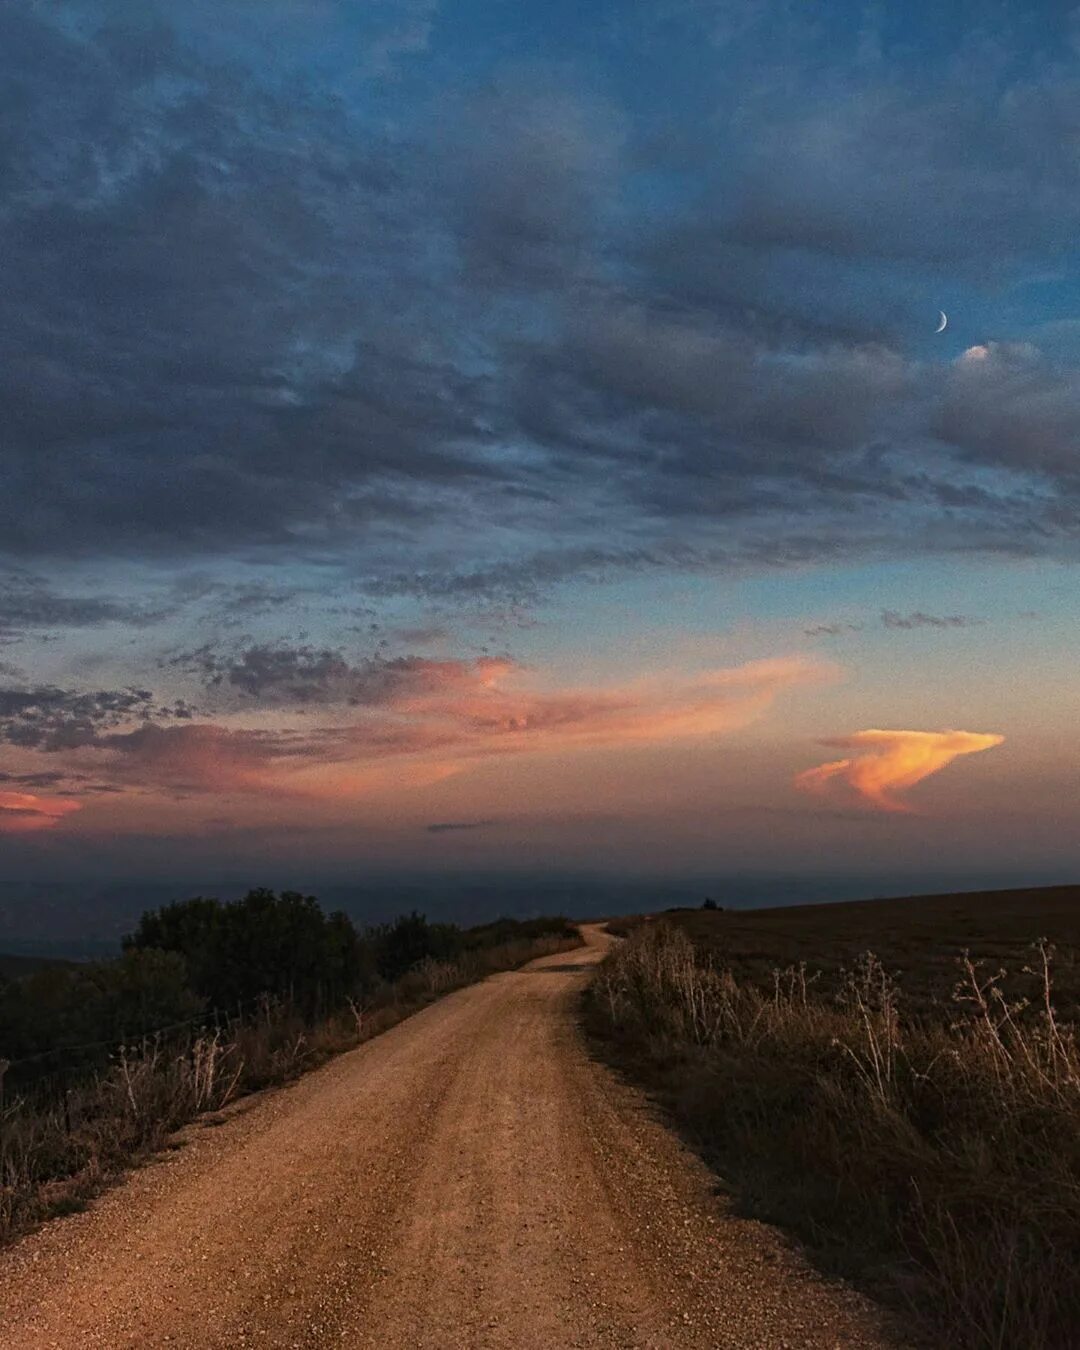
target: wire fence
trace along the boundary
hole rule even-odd
[[[131,1032],[125,1031],[116,1036],[72,1045],[60,1045],[14,1059],[7,1059],[0,1053],[0,1125],[6,1103],[16,1092],[20,1098],[33,1098],[36,1102],[65,1101],[69,1091],[97,1071],[102,1071],[127,1049],[141,1049],[144,1054],[152,1047],[167,1047],[171,1041],[179,1049],[184,1036],[196,1028],[201,1032],[232,1032],[252,1019],[252,1014],[266,1013],[278,1003],[263,993],[226,1009],[215,1007],[183,1020],[164,1025],[155,1025]]]

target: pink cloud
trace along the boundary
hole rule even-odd
[[[273,785],[275,768],[292,760],[304,760],[312,750],[308,736],[289,732],[275,732],[202,723],[189,723],[164,727],[149,723],[129,732],[120,732],[99,738],[93,750],[110,752],[112,774],[124,781],[168,785],[193,790],[243,791],[264,789]]]
[[[909,812],[913,810],[903,799],[901,795],[927,777],[941,770],[958,757],[992,748],[1004,742],[1004,736],[960,731],[931,732],[871,729],[827,740],[822,744],[855,750],[857,754],[798,773],[794,781],[797,788],[813,792],[827,792],[840,783],[851,789],[863,800],[879,810],[890,812]]]
[[[488,658],[473,662],[422,662],[390,681],[377,704],[358,709],[354,721],[288,730],[189,722],[162,727],[152,724],[104,735],[78,753],[95,760],[98,772],[126,785],[167,787],[173,790],[337,795],[440,780],[479,757],[663,742],[715,736],[742,726],[760,716],[784,689],[822,679],[830,668],[801,658],[752,662],[739,667],[638,680],[623,685],[547,690],[533,688],[528,673],[504,658]]]
[[[695,677],[675,676],[645,679],[619,686],[544,692],[522,687],[522,671],[509,662],[489,662],[465,680],[457,670],[444,684],[433,680],[424,692],[401,697],[393,706],[397,712],[411,715],[430,729],[441,724],[454,726],[462,744],[494,753],[547,748],[572,742],[602,745],[699,737],[723,732],[745,724],[769,706],[781,689],[821,679],[827,668],[799,657],[747,663],[740,667],[703,672]]]

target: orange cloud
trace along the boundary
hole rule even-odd
[[[945,767],[959,756],[978,752],[1000,745],[1006,738],[997,734],[984,734],[961,731],[930,732],[871,729],[821,742],[827,745],[853,749],[859,753],[850,757],[830,762],[798,774],[794,781],[797,788],[815,792],[828,791],[837,781],[846,784],[868,803],[880,810],[891,812],[909,812],[913,809],[899,796],[920,781]]]
[[[26,833],[54,828],[63,817],[80,809],[80,803],[71,799],[55,797],[43,797],[32,794],[5,791],[0,793],[0,833]]]

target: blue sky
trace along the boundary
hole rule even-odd
[[[780,0],[445,5],[437,0],[179,0],[122,5],[65,0],[6,9],[0,20],[0,411],[0,859],[29,880],[115,866],[117,876],[271,859],[283,869],[424,866],[768,873],[780,867],[887,877],[935,857],[943,871],[1074,873],[1080,392],[1080,10],[1058,4],[835,4],[818,13]]]

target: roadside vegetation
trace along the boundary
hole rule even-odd
[[[218,1111],[244,1094],[291,1079],[397,1023],[434,999],[495,972],[581,945],[578,931],[563,918],[505,920],[469,930],[429,922],[417,912],[359,933],[344,914],[325,915],[313,897],[258,889],[235,904],[199,898],[146,913],[116,961],[50,965],[17,978],[0,978],[0,1242],[9,1239],[51,1215],[77,1207],[119,1172],[163,1146],[174,1131],[203,1112]]]
[[[671,915],[625,927],[629,937],[608,956],[586,998],[590,1026],[619,1063],[657,1089],[745,1209],[797,1232],[829,1269],[851,1276],[916,1316],[932,1344],[984,1350],[1062,1350],[1075,1345],[1080,1318],[1080,1052],[1072,1019],[1077,975],[1073,945],[1029,938],[1024,930],[1053,915],[1021,905],[1012,929],[1001,900],[1002,922],[996,934],[993,902],[967,952],[952,944],[948,910],[925,905],[907,916],[893,904],[884,915],[849,905],[784,922],[793,910],[764,914]],[[906,951],[900,971],[869,950],[847,950],[859,924],[893,954]],[[934,927],[938,930],[922,952],[911,931]],[[1010,946],[1010,965],[976,949]],[[1067,931],[1077,917],[1062,904]],[[800,958],[779,964],[777,951]],[[1058,974],[1067,994],[1057,1000]],[[960,904],[961,920],[976,909]]]

